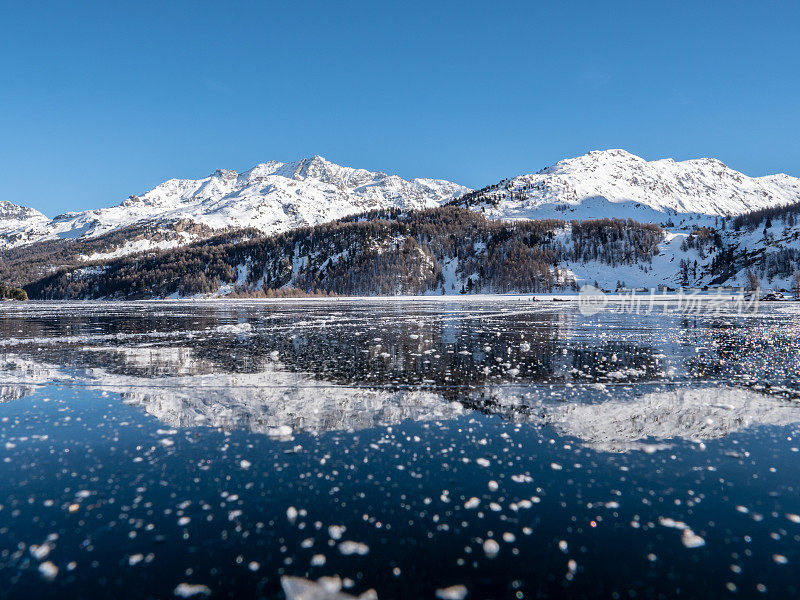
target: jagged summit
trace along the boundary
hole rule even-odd
[[[0,223],[4,224],[10,221],[26,221],[33,220],[35,221],[48,220],[46,216],[40,212],[32,208],[21,206],[4,200],[0,200]]]
[[[447,181],[430,179],[405,180],[397,176],[337,165],[318,155],[287,163],[273,161],[259,164],[241,173],[220,168],[204,179],[170,179],[141,195],[131,196],[116,207],[64,214],[48,222],[46,218],[32,230],[21,223],[0,227],[0,247],[46,239],[94,237],[142,222],[173,223],[179,221],[193,222],[214,230],[251,227],[267,233],[275,233],[303,226],[313,225],[372,210],[393,208],[416,209],[437,206],[458,197],[470,189]]]

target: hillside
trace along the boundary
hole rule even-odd
[[[658,226],[625,221],[602,220],[568,224],[554,219],[509,223],[490,220],[465,208],[446,207],[419,211],[385,211],[275,235],[241,240],[231,235],[216,237],[201,244],[65,268],[25,286],[32,298],[120,298],[185,297],[208,294],[281,294],[293,289],[307,293],[330,293],[348,295],[368,295],[543,292],[574,289],[577,283],[564,267],[570,262],[595,261],[610,268],[622,265],[645,270],[652,263],[665,232]]]

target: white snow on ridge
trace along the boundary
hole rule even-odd
[[[488,216],[496,218],[554,218],[581,219],[605,217],[630,218],[646,222],[662,222],[677,215],[730,216],[763,208],[784,205],[800,201],[800,179],[783,174],[752,178],[732,169],[715,159],[705,158],[677,162],[672,159],[648,161],[620,149],[594,151],[579,157],[563,160],[534,174],[522,175],[496,184],[481,194],[481,199],[497,205],[484,207]]]
[[[141,222],[170,222],[185,219],[215,229],[253,227],[265,233],[277,233],[299,227],[319,224],[371,210],[392,208],[415,209],[434,207],[451,200],[470,190],[462,186],[443,180],[425,179],[405,180],[397,176],[336,165],[318,156],[290,163],[270,162],[258,165],[240,174],[230,170],[220,170],[201,180],[175,179],[164,182],[141,196],[132,196],[117,206],[89,211],[62,214],[50,221],[45,217],[6,222],[0,204],[0,247],[19,245],[45,239],[94,237]]]
[[[27,243],[30,232],[34,232],[43,228],[49,223],[49,219],[42,213],[34,209],[17,205],[0,199],[0,249],[7,246],[12,246]]]

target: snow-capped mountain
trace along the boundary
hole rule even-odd
[[[604,150],[561,161],[534,174],[519,176],[475,191],[445,180],[411,179],[337,165],[317,156],[289,163],[267,162],[242,173],[222,169],[201,180],[173,179],[113,207],[61,215],[51,220],[37,211],[0,201],[0,250],[24,246],[23,250],[5,251],[0,259],[0,274],[10,283],[26,286],[61,269],[83,269],[87,262],[111,261],[136,253],[179,248],[224,231],[225,243],[244,242],[253,237],[246,227],[271,235],[320,224],[378,209],[408,210],[452,205],[466,207],[494,220],[555,219],[570,221],[612,217],[662,225],[664,232],[651,256],[608,260],[568,250],[576,245],[569,222],[553,235],[561,262],[554,278],[560,283],[594,283],[604,289],[720,285],[742,286],[752,279],[755,266],[762,286],[789,290],[800,267],[800,230],[792,206],[800,203],[800,179],[783,174],[751,178],[709,158],[677,162],[671,159],[648,161],[622,150]],[[446,293],[459,293],[461,289],[495,290],[500,277],[503,290],[528,289],[525,283],[481,272],[474,264],[460,263],[452,256],[420,255],[411,239],[402,262],[410,256],[422,257],[412,266],[424,281],[441,267],[441,280],[433,287]],[[291,274],[275,264],[269,284],[298,285],[313,261],[325,273],[342,255],[341,241],[331,240],[330,255],[282,257],[292,261]],[[228,273],[218,274],[226,286],[263,283],[244,263],[229,266],[240,274],[239,281]],[[741,227],[729,217],[781,207],[778,218]],[[405,247],[401,230],[375,242],[384,250]],[[480,243],[457,254],[460,261],[484,260]],[[370,242],[347,230],[366,246],[353,249],[350,259],[369,256]],[[648,237],[646,230],[632,224],[634,235]],[[65,293],[59,286],[47,285],[48,294]],[[479,224],[483,235],[489,236],[490,225]],[[395,273],[406,281],[413,273]],[[65,243],[33,244],[54,239]],[[359,293],[378,293],[359,288]]]
[[[0,248],[9,245],[21,244],[27,242],[26,233],[37,231],[47,226],[49,219],[42,213],[34,209],[17,205],[7,201],[0,200]]]
[[[132,196],[115,207],[66,213],[49,220],[40,212],[0,201],[0,248],[18,246],[41,240],[93,238],[140,223],[194,223],[212,230],[252,227],[268,234],[321,223],[372,210],[392,208],[417,209],[455,203],[481,210],[491,218],[547,218],[582,219],[604,217],[631,218],[639,221],[663,223],[706,216],[729,216],[800,201],[800,179],[783,174],[752,178],[729,168],[716,159],[704,158],[679,162],[670,159],[647,161],[622,150],[604,150],[561,161],[534,174],[521,175],[475,191],[449,181],[430,179],[403,179],[394,175],[340,166],[316,156],[289,163],[266,162],[242,173],[222,169],[203,179],[171,179],[140,196]],[[195,238],[184,234],[178,243],[186,243]],[[145,249],[140,242],[132,251]]]
[[[156,221],[160,223],[188,221],[209,227],[213,230],[252,227],[269,234],[321,223],[372,210],[393,208],[416,209],[438,206],[468,192],[468,188],[444,180],[424,179],[403,180],[399,176],[336,165],[318,156],[288,163],[272,162],[260,164],[242,173],[221,169],[203,179],[171,179],[140,196],[132,196],[115,207],[63,214],[49,221],[39,213],[43,219],[16,220],[6,223],[0,208],[0,247],[18,245],[39,240],[95,237],[139,223]]]
[[[677,162],[671,159],[648,161],[622,150],[612,149],[563,160],[534,174],[521,175],[463,196],[460,203],[484,210],[488,216],[496,218],[547,218],[580,219],[607,217],[630,218],[641,221],[661,222],[699,215],[716,216],[730,216],[770,207],[780,206],[800,201],[800,179],[783,174],[752,178],[732,169],[715,159],[705,158]]]

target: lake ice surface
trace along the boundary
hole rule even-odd
[[[613,309],[583,317],[572,303],[502,299],[436,301],[335,301],[3,304],[0,329],[0,597],[104,597],[425,598],[647,598],[788,597],[798,594],[797,566],[800,562],[800,304],[764,304],[757,315],[626,314]]]

